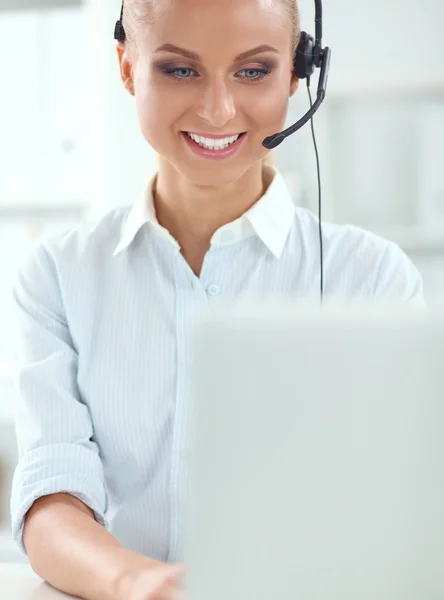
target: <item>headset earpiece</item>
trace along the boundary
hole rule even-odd
[[[124,43],[126,40],[126,36],[124,28],[122,23],[120,19],[116,24],[114,34],[114,38],[118,41]]]
[[[122,0],[120,18],[116,23],[114,33],[114,38],[118,41],[124,43],[126,42],[126,35],[125,30],[123,25],[124,7],[124,0]]]
[[[301,79],[305,79],[309,77],[314,73],[315,67],[315,60],[314,51],[315,45],[314,38],[310,35],[303,31],[302,31],[297,49],[296,50],[294,61],[294,70],[297,77]]]

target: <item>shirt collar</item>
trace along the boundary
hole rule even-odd
[[[230,245],[252,236],[256,235],[278,259],[281,255],[294,219],[295,206],[284,180],[278,170],[268,164],[264,167],[271,170],[272,180],[263,196],[247,211],[240,218],[219,228],[212,237],[211,248]],[[157,175],[154,175],[134,203],[127,218],[122,227],[120,240],[114,252],[114,257],[128,247],[144,224],[150,223],[179,250],[180,246],[167,230],[160,225],[156,217],[153,196],[153,189]]]
[[[151,223],[156,229],[174,245],[180,250],[179,244],[171,235],[166,228],[162,227],[158,221],[155,210],[153,195],[153,190],[157,175],[156,173],[149,181],[137,198],[132,207],[126,220],[122,226],[119,242],[114,252],[113,256],[115,256],[128,247],[132,243],[140,229],[147,223]]]

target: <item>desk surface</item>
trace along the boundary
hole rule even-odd
[[[64,600],[73,599],[73,597],[62,593],[56,590],[43,581],[34,573],[29,565],[0,563],[0,599],[11,600]]]

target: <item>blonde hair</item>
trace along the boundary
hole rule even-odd
[[[149,7],[153,0],[125,0],[123,16],[123,24],[126,35],[126,43],[128,47],[128,53],[133,56],[137,56],[137,29],[140,25],[152,23],[152,12]],[[292,56],[294,56],[300,39],[301,30],[300,15],[298,4],[298,0],[279,0],[284,9],[286,20],[291,24],[292,30]],[[262,160],[262,164],[269,164],[274,166],[275,162],[273,152],[269,151]]]

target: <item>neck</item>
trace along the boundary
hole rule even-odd
[[[160,224],[167,229],[183,249],[197,246],[208,250],[213,234],[222,226],[235,220],[244,214],[249,208],[255,204],[264,193],[269,184],[270,172],[262,168],[261,162],[254,166],[235,182],[222,186],[199,185],[189,181],[179,174],[170,164],[161,159],[154,189],[154,200],[157,218]]]

